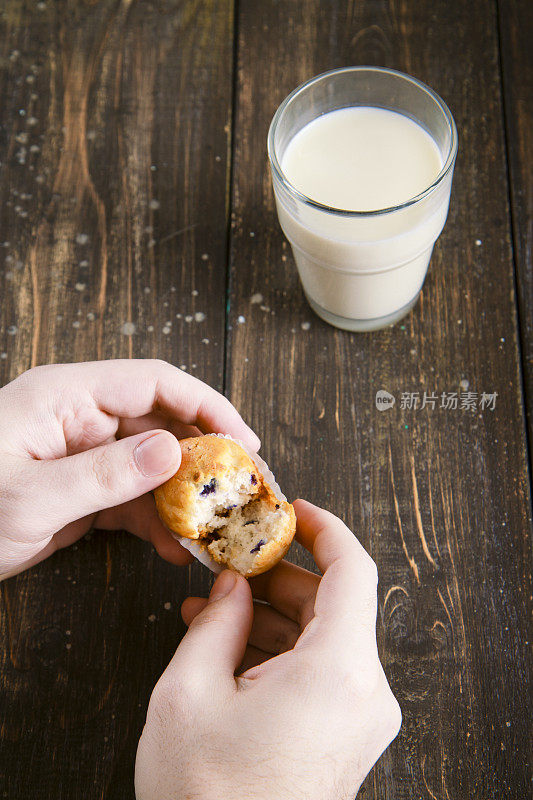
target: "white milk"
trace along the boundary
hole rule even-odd
[[[355,211],[373,211],[398,205],[414,197],[431,185],[442,168],[442,162],[437,145],[425,130],[406,116],[386,109],[365,107],[353,107],[326,113],[304,126],[289,143],[282,159],[283,172],[293,186],[308,197],[333,208]]]
[[[433,184],[443,166],[439,149],[433,139],[421,126],[402,114],[379,108],[361,106],[328,112],[309,122],[288,142],[281,161],[282,171],[292,186],[308,198],[326,206],[344,211],[369,212],[392,209],[385,213],[353,215],[329,211],[296,199],[279,181],[274,184],[280,224],[291,244],[305,292],[311,304],[320,315],[345,318],[346,322],[329,319],[342,327],[354,327],[348,321],[361,321],[360,329],[371,329],[373,319],[376,327],[399,318],[414,304],[424,280],[433,246],[445,223],[451,186],[451,173],[431,192],[417,202],[398,209],[393,208],[413,199]]]

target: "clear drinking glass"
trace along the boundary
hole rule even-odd
[[[268,136],[268,150],[277,209],[280,224],[291,246],[305,294],[313,310],[323,319],[334,326],[353,331],[374,330],[396,322],[409,312],[415,304],[424,281],[434,244],[443,229],[447,217],[457,146],[457,130],[449,109],[439,96],[426,85],[407,75],[390,69],[370,67],[349,67],[328,72],[313,78],[293,91],[280,105],[271,123]],[[331,208],[304,195],[293,186],[284,174],[281,166],[286,148],[293,137],[308,123],[326,112],[354,106],[375,107],[399,112],[419,124],[432,138],[439,149],[443,166],[435,180],[416,196],[396,206],[375,211],[354,211]]]

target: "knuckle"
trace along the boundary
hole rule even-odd
[[[206,385],[203,401],[204,407],[213,407],[215,404],[229,414],[239,415],[231,401],[225,396],[212,387]]]
[[[107,448],[103,447],[94,450],[90,452],[90,469],[95,483],[98,489],[106,495],[111,497],[115,495],[121,484],[121,479],[115,470],[108,453]]]
[[[22,529],[28,525],[28,521],[31,516],[28,506],[27,486],[31,482],[34,487],[38,480],[38,475],[33,463],[23,464],[17,460],[9,458],[4,458],[3,468],[0,474],[0,496],[2,500],[0,509],[1,513],[1,519],[12,529]]]
[[[210,631],[214,630],[221,623],[219,611],[214,605],[207,605],[192,621],[189,627],[189,630],[195,632],[202,632],[205,628]]]
[[[52,371],[55,365],[40,365],[31,368],[20,375],[18,379],[21,382],[27,383],[31,383],[39,380],[44,377]]]
[[[21,402],[27,407],[33,407],[40,397],[42,403],[42,393],[41,386],[48,370],[48,365],[31,368],[24,372],[17,377],[6,387],[11,394],[12,399],[16,399],[17,403]]]
[[[224,404],[227,409],[235,413],[238,413],[235,407],[228,397],[227,397],[216,390],[212,389],[214,398],[221,397]]]
[[[40,392],[41,387],[52,379],[57,379],[57,373],[65,370],[70,365],[54,364],[46,364],[33,367],[21,374],[17,380],[28,389],[33,389]]]
[[[38,412],[41,416],[45,407],[49,411],[54,408],[54,399],[65,391],[65,383],[64,372],[69,369],[70,365],[56,364],[48,364],[34,367],[22,373],[11,382],[4,387],[5,399],[11,407],[10,414],[16,407],[20,414],[23,410],[27,414]]]

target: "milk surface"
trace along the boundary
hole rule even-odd
[[[443,166],[437,144],[421,126],[402,114],[385,109],[368,107],[352,107],[326,113],[304,126],[289,143],[282,160],[282,170],[293,186],[308,197],[330,207],[355,211],[369,211],[393,207],[413,198],[431,185]]]
[[[335,324],[355,330],[379,327],[401,317],[415,302],[424,280],[434,244],[444,225],[449,205],[452,171],[426,196],[399,209],[392,208],[414,198],[433,184],[442,169],[443,161],[439,148],[430,135],[413,120],[397,112],[371,107],[351,107],[325,113],[303,127],[287,144],[280,161],[283,174],[294,187],[307,197],[331,209],[366,212],[389,209],[386,213],[351,215],[320,209],[295,197],[287,187],[275,179],[274,186],[280,224],[291,245],[305,293],[317,313]],[[361,321],[359,327],[349,321]]]

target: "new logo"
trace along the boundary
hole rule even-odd
[[[379,411],[387,410],[393,407],[395,403],[395,397],[387,391],[382,389],[377,391],[375,399],[376,407]]]

